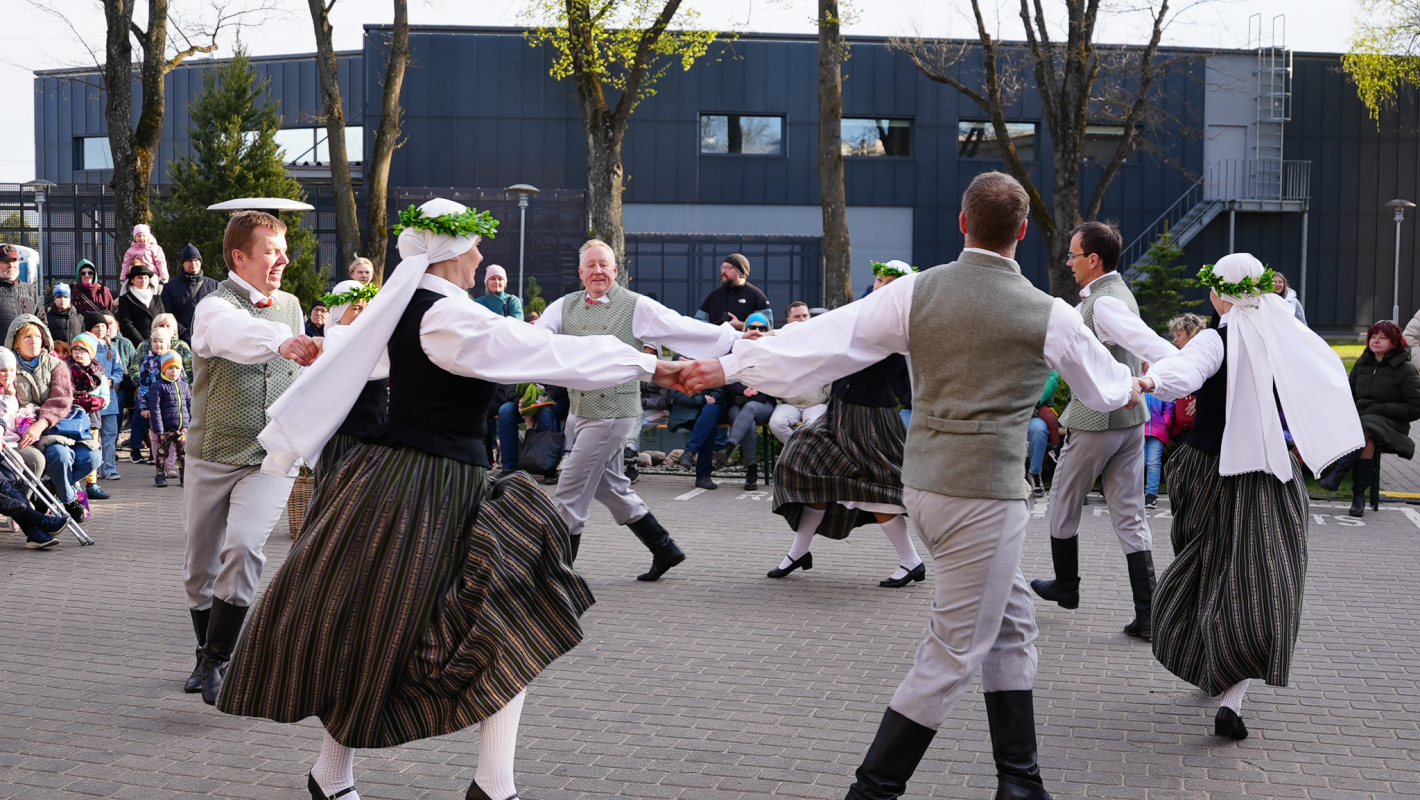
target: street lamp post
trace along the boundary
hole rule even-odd
[[[46,191],[57,186],[54,182],[42,179],[38,179],[21,184],[23,188],[28,188],[34,191],[38,212],[38,234],[37,249],[40,253],[39,262],[36,266],[35,284],[38,288],[43,286],[43,266],[48,254],[44,241],[44,228],[46,196]]]
[[[521,303],[524,298],[524,268],[525,246],[526,212],[529,202],[529,198],[540,193],[539,189],[528,184],[517,184],[508,187],[507,191],[517,193],[519,197],[520,221],[518,287],[518,296]]]
[[[1416,204],[1410,201],[1402,199],[1395,199],[1385,204],[1386,207],[1393,209],[1396,226],[1395,235],[1393,306],[1392,321],[1400,325],[1399,298],[1400,258],[1401,242],[1401,227],[1406,208],[1415,208]]]

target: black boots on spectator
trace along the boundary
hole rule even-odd
[[[1318,485],[1327,490],[1334,492],[1338,490],[1341,483],[1347,473],[1359,459],[1361,451],[1357,450],[1343,456],[1334,463],[1331,471],[1318,480]]]
[[[746,491],[756,491],[758,486],[758,464],[752,464],[747,467],[744,489]]]
[[[1147,640],[1151,639],[1152,629],[1152,600],[1156,583],[1151,550],[1126,554],[1128,572],[1136,615],[1135,619],[1122,630],[1127,635]]]
[[[1037,751],[1032,690],[984,693],[994,759],[998,776],[997,800],[1052,800],[1043,785],[1037,763]]]
[[[189,609],[197,640],[196,659],[196,665],[184,686],[184,693],[197,693],[201,691],[203,679],[205,675],[203,650],[205,646],[210,622],[211,610],[207,609],[201,610]]]
[[[650,570],[638,576],[639,581],[655,581],[669,570],[685,560],[685,554],[650,512],[640,518],[627,524],[629,528],[653,555],[653,562]]]
[[[847,793],[845,800],[895,800],[905,792],[907,783],[917,768],[936,732],[909,719],[889,707],[884,715],[874,740],[856,773],[856,780]]]
[[[1050,581],[1038,579],[1032,581],[1031,585],[1036,594],[1044,599],[1052,601],[1067,609],[1076,609],[1079,605],[1078,536],[1065,539],[1051,537],[1052,558],[1056,579]]]
[[[214,597],[211,609],[205,645],[201,649],[203,674],[200,688],[203,701],[210,705],[215,705],[222,688],[225,672],[238,638],[248,610],[246,606],[234,606]]]
[[[1374,458],[1361,458],[1356,461],[1352,474],[1353,485],[1352,490],[1352,503],[1347,515],[1353,517],[1363,517],[1367,493],[1372,483]]]

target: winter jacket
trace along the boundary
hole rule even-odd
[[[80,333],[84,332],[83,319],[82,313],[77,311],[73,306],[71,300],[71,308],[62,311],[52,306],[46,311],[47,325],[54,340],[58,341],[69,342]]]
[[[723,404],[725,400],[724,393],[720,387],[688,395],[675,390],[669,390],[671,406],[668,422],[668,427],[671,431],[685,429],[693,427],[707,401],[707,397],[713,397],[717,403]]]
[[[175,316],[178,322],[180,340],[190,344],[192,333],[191,329],[193,314],[198,303],[205,297],[218,289],[218,282],[200,272],[195,275],[190,275],[183,270],[176,278],[164,286],[161,293],[161,299],[164,309]]]
[[[1170,401],[1162,401],[1147,393],[1143,396],[1148,404],[1149,418],[1145,426],[1145,437],[1154,437],[1167,445],[1170,440],[1175,408],[1175,403]]]
[[[97,269],[93,263],[84,258],[76,266],[75,280],[71,285],[72,304],[75,310],[82,314],[93,311],[106,312],[112,312],[116,307],[116,301],[111,291],[101,283],[85,284],[80,281],[78,274],[86,265],[97,273]]]
[[[150,413],[149,422],[153,434],[161,436],[163,433],[186,430],[191,420],[191,393],[189,385],[182,376],[173,381],[161,376],[148,388],[146,408]]]
[[[1355,363],[1350,373],[1350,382],[1356,406],[1363,428],[1369,433],[1383,452],[1394,453],[1411,460],[1415,451],[1414,441],[1409,437],[1410,422],[1420,418],[1420,376],[1406,348],[1396,348],[1380,361],[1368,348]]]
[[[127,365],[127,372],[130,379],[137,385],[141,385],[143,368],[151,353],[151,341],[144,341],[137,348]],[[179,339],[171,343],[171,350],[178,353],[182,359],[184,374],[189,376],[195,374],[193,370],[193,354],[191,348]],[[156,377],[159,373],[158,366],[153,366],[151,375]],[[153,382],[150,377],[149,383]]]
[[[748,388],[742,383],[736,382],[723,386],[726,402],[731,407],[741,407],[752,401],[759,402],[766,402],[772,405],[776,403],[776,398],[761,392],[759,392],[752,396],[747,396],[744,391]]]
[[[130,291],[119,298],[115,315],[123,335],[134,343],[146,341],[151,333],[152,321],[159,314],[164,313],[164,308],[159,294],[155,291],[146,306]]]
[[[122,404],[118,394],[126,374],[126,365],[121,356],[119,349],[113,343],[105,343],[101,341],[98,352],[95,356],[94,362],[102,368],[110,383],[110,388],[107,401],[101,412],[101,416],[110,416],[119,414],[122,409]]]
[[[473,300],[474,302],[503,317],[514,317],[520,320],[524,320],[524,314],[521,302],[518,297],[507,293],[495,294],[486,292]]]
[[[831,392],[831,384],[827,384],[819,388],[798,396],[783,398],[779,402],[802,409],[806,409],[818,405],[826,404]]]
[[[11,282],[0,279],[0,327],[8,330],[15,319],[21,315],[41,315],[43,306],[34,285],[22,282]],[[47,329],[47,322],[36,318],[39,324]],[[53,349],[51,341],[47,349]]]
[[[158,281],[165,283],[169,281],[169,274],[165,253],[161,246],[156,243],[144,243],[133,241],[125,253],[120,274],[120,284],[126,283],[130,269],[135,260],[142,259],[157,276]]]
[[[35,368],[28,368],[16,349],[16,356],[19,361],[16,378],[16,399],[20,405],[34,405],[37,409],[37,417],[52,426],[69,415],[73,405],[73,388],[70,373],[66,363],[52,355],[53,341],[45,324],[36,316],[27,314],[16,317],[7,328],[6,342],[13,346],[18,330],[26,324],[33,324],[41,329],[44,349]]]
[[[74,394],[74,405],[88,412],[96,423],[100,412],[106,404],[109,394],[106,383],[106,377],[102,367],[92,361],[86,366],[82,366],[71,359],[66,362],[69,370]]]

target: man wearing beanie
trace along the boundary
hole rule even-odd
[[[163,288],[161,298],[165,310],[176,317],[179,327],[178,334],[180,339],[191,346],[192,338],[191,330],[194,311],[201,300],[218,289],[218,281],[204,275],[201,255],[195,244],[187,243],[181,253],[182,269],[176,280],[169,281]]]
[[[52,303],[46,314],[47,324],[53,339],[57,341],[72,342],[73,338],[84,331],[82,315],[73,306],[70,286],[64,283],[54,285],[52,296]]]
[[[762,312],[772,324],[773,318],[767,297],[761,290],[747,282],[750,271],[750,262],[743,254],[733,253],[726,257],[721,267],[721,277],[722,285],[708,294],[695,316],[716,325],[728,322],[737,330],[744,331],[747,318],[755,312]]]
[[[485,268],[485,292],[482,296],[475,298],[475,302],[503,317],[514,317],[520,320],[524,320],[524,312],[519,298],[506,292],[507,276],[505,269],[498,265],[490,265]]]

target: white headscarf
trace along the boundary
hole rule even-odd
[[[345,303],[329,308],[328,313],[328,319],[326,327],[327,336],[333,328],[342,325],[341,320],[346,312],[350,307],[352,303]],[[330,293],[338,295],[355,289],[364,288],[365,284],[357,280],[346,280],[337,284]]]
[[[327,340],[324,352],[268,410],[270,421],[258,437],[267,454],[262,466],[264,472],[289,475],[298,459],[314,465],[326,443],[343,422],[382,357],[395,328],[429,266],[456,258],[477,244],[478,236],[454,237],[417,229],[405,229],[398,238],[398,249],[403,259],[364,311],[338,338]],[[463,213],[467,206],[438,197],[419,206],[427,217]]]
[[[1338,356],[1323,340],[1295,318],[1291,305],[1282,297],[1270,292],[1260,295],[1220,296],[1234,305],[1220,320],[1225,323],[1228,360],[1227,422],[1221,446],[1220,473],[1225,476],[1265,470],[1285,482],[1293,477],[1284,434],[1271,390],[1275,387],[1287,424],[1301,457],[1316,475],[1337,458],[1364,446],[1364,437],[1349,385],[1348,376]],[[1226,256],[1214,266],[1214,273],[1229,283],[1260,277],[1265,267],[1251,254],[1241,253]]]

